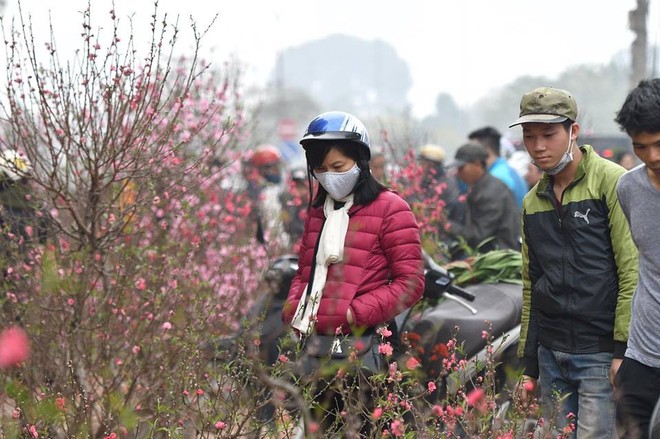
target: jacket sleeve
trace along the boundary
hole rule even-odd
[[[355,297],[351,303],[351,308],[355,315],[356,322],[359,326],[372,327],[389,321],[401,312],[415,303],[422,297],[424,288],[424,269],[422,257],[420,235],[415,217],[406,202],[397,195],[397,199],[390,203],[384,217],[380,234],[380,241],[390,268],[392,282]],[[378,310],[378,312],[360,313],[364,310]]]
[[[539,374],[538,355],[538,332],[537,311],[534,309],[532,301],[532,292],[534,284],[541,274],[541,269],[528,245],[527,236],[525,229],[525,210],[523,206],[522,225],[522,248],[523,268],[522,272],[523,288],[523,295],[520,338],[518,348],[518,356],[521,360],[522,365],[524,369],[524,374],[537,379]]]
[[[628,223],[618,199],[616,188],[618,181],[618,177],[615,183],[605,188],[605,196],[607,201],[610,235],[617,269],[619,284],[619,290],[615,314],[614,331],[615,350],[614,354],[615,358],[623,358],[627,344],[631,313],[632,297],[637,285],[638,275],[638,256],[637,249],[632,239]],[[624,173],[620,171],[619,178]]]

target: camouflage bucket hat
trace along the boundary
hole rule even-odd
[[[541,87],[524,94],[521,100],[519,118],[508,127],[511,127],[525,123],[561,123],[568,119],[575,121],[577,120],[577,104],[571,93],[565,90],[548,87]]]

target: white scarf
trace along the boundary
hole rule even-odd
[[[310,295],[308,291],[309,283],[307,285],[297,307],[292,323],[292,327],[297,329],[302,335],[309,335],[313,329],[321,298],[327,277],[329,265],[343,261],[345,239],[348,228],[349,220],[348,212],[353,204],[353,193],[340,200],[345,202],[344,206],[335,211],[334,206],[335,200],[328,195],[325,200],[324,207],[324,212],[326,219],[319,241],[316,263],[312,285],[314,290]]]

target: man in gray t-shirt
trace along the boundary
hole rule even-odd
[[[631,137],[634,153],[644,163],[621,176],[617,189],[618,199],[630,226],[631,234],[639,253],[639,271],[638,285],[633,297],[630,332],[625,357],[615,379],[617,402],[617,421],[620,438],[648,438],[650,418],[660,395],[660,332],[658,328],[660,321],[660,214],[660,78],[641,82],[627,97],[622,107],[617,114],[616,121]]]

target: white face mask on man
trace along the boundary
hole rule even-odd
[[[356,185],[360,174],[360,169],[356,164],[350,169],[343,172],[329,172],[331,171],[320,173],[314,172],[314,176],[319,182],[319,183],[334,200],[341,200],[347,196],[352,192]]]

